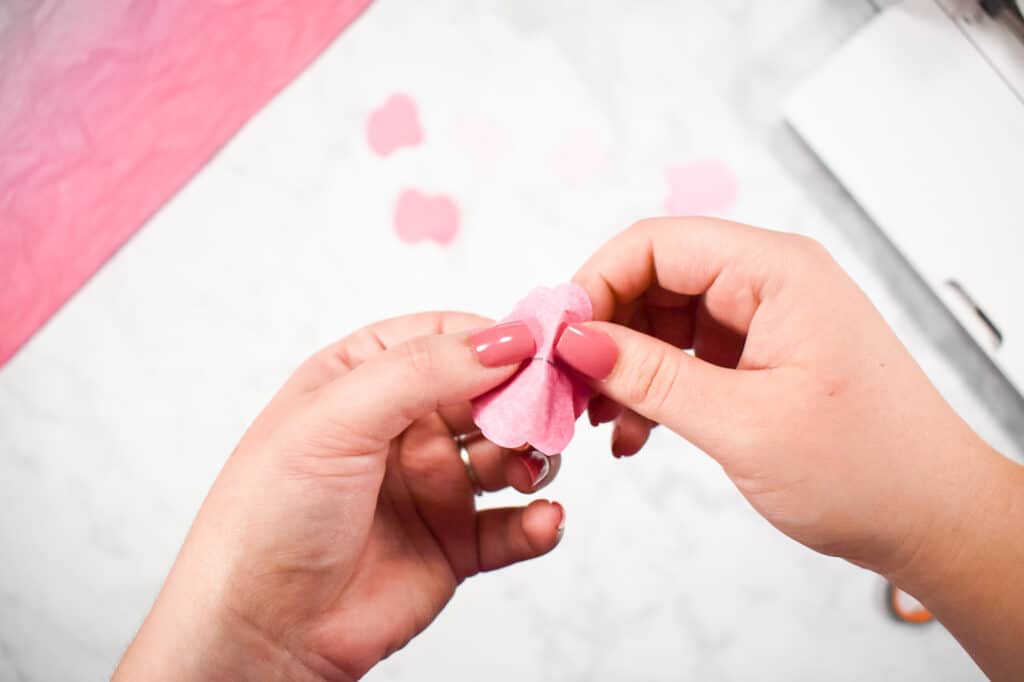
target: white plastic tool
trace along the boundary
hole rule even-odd
[[[970,24],[955,13],[952,0],[906,0],[888,8],[849,41],[796,91],[785,107],[787,119],[897,247],[918,270],[1015,385],[1024,392],[1024,45],[1004,26],[980,15]]]

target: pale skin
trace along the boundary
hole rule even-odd
[[[943,399],[864,294],[818,243],[806,238],[715,220],[694,218],[645,220],[604,245],[574,278],[590,292],[597,318],[625,324],[590,323],[612,337],[621,353],[609,377],[594,384],[602,394],[631,409],[619,418],[620,452],[639,449],[652,422],[661,423],[712,455],[754,508],[781,531],[816,551],[838,556],[882,574],[918,598],[947,627],[993,680],[1024,680],[1024,592],[1018,585],[1024,566],[1024,468],[996,453],[970,429]],[[694,358],[679,349],[694,348]]]
[[[923,601],[994,680],[1024,679],[1024,593],[1017,585],[1024,562],[1024,469],[991,450],[948,406],[866,297],[820,246],[805,238],[708,218],[643,220],[601,248],[574,277],[591,295],[597,321],[583,325],[611,336],[620,353],[609,375],[592,383],[601,396],[590,405],[593,421],[617,421],[614,451],[621,456],[640,449],[653,423],[663,424],[713,457],[752,506],[782,532],[817,551],[841,557],[885,576]],[[478,512],[451,435],[472,430],[467,400],[508,378],[517,365],[486,369],[475,360],[464,331],[489,324],[475,316],[436,313],[390,320],[348,338],[306,361],[248,430],[211,490],[155,605],[115,674],[115,679],[356,679],[427,626],[466,577],[545,554],[558,544],[565,513],[558,504],[538,500],[523,508]],[[470,450],[485,488],[530,491],[553,478],[559,463],[534,487],[514,454],[482,441]]]
[[[472,491],[452,436],[473,431],[468,399],[506,380],[519,364],[489,369],[475,361],[465,330],[490,325],[489,319],[457,313],[431,313],[392,319],[369,327],[320,352],[302,365],[254,422],[231,455],[203,505],[159,597],[113,677],[118,680],[226,679],[353,680],[427,627],[466,577],[544,554],[558,543],[564,512],[559,505],[538,499],[527,507],[475,511]],[[477,439],[468,446],[483,489],[492,491],[510,485],[522,491],[533,491],[554,477],[560,458],[553,457],[548,477],[533,487],[516,454]]]

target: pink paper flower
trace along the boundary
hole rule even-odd
[[[510,380],[473,401],[473,419],[485,437],[503,447],[518,447],[526,443],[546,454],[560,453],[572,439],[575,421],[585,408],[592,392],[584,380],[554,358],[553,348],[565,324],[592,320],[592,307],[587,293],[576,284],[563,284],[554,288],[538,287],[516,305],[512,313],[501,322],[523,321],[530,327],[537,348],[535,358],[527,362]]]

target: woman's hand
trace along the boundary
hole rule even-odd
[[[784,533],[818,551],[839,556],[882,573],[921,599],[960,639],[990,675],[1024,678],[1019,646],[1024,639],[1024,605],[1018,585],[1024,559],[1020,530],[1024,525],[1024,470],[988,448],[945,402],[866,297],[819,244],[809,239],[710,218],[645,220],[607,243],[585,264],[574,279],[589,291],[598,321],[565,329],[555,350],[562,360],[591,377],[604,398],[591,404],[591,420],[619,419],[612,447],[619,456],[639,450],[652,423],[662,423],[712,455],[755,509]]]
[[[582,368],[590,375],[608,373],[597,387],[603,394],[648,419],[669,426],[716,458],[752,505],[781,530],[810,547],[879,568],[892,568],[911,558],[923,519],[892,515],[912,494],[935,494],[907,483],[933,481],[935,469],[946,470],[967,449],[976,448],[978,439],[941,398],[865,296],[817,243],[806,238],[710,219],[645,220],[603,246],[575,276],[593,299],[596,319],[617,321],[623,325],[593,324],[586,329],[610,334],[620,354],[615,368]],[[592,353],[596,345],[569,331],[557,347],[562,360],[580,368],[579,351]],[[693,349],[694,358],[679,349]]]
[[[532,339],[526,326],[472,336],[462,330],[487,326],[486,319],[454,313],[436,313],[397,318],[369,327],[320,352],[301,366],[245,434],[208,495],[159,598],[116,673],[115,679],[355,679],[429,625],[465,578],[547,553],[559,542],[565,514],[559,504],[536,500],[527,507],[475,511],[472,487],[452,437],[474,431],[468,400],[506,380],[523,360],[533,355]],[[473,467],[485,491],[511,486],[528,493],[552,480],[560,457],[505,451],[479,437],[467,444]]]

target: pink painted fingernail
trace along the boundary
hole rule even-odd
[[[561,515],[559,523],[556,529],[557,531],[557,539],[556,543],[561,541],[564,535],[566,515],[564,507],[558,502],[552,502],[553,506],[557,507]]]
[[[545,480],[550,472],[550,462],[547,456],[537,450],[531,449],[530,450],[517,454],[528,474],[531,486],[531,490],[537,488],[540,483]]]
[[[600,380],[606,378],[614,368],[618,355],[618,349],[611,337],[599,330],[579,325],[568,325],[563,329],[555,348],[556,357],[584,375]]]
[[[536,345],[529,328],[525,323],[516,321],[502,324],[477,332],[469,337],[469,343],[473,348],[481,364],[487,367],[496,367],[518,363],[531,357],[535,354]]]

